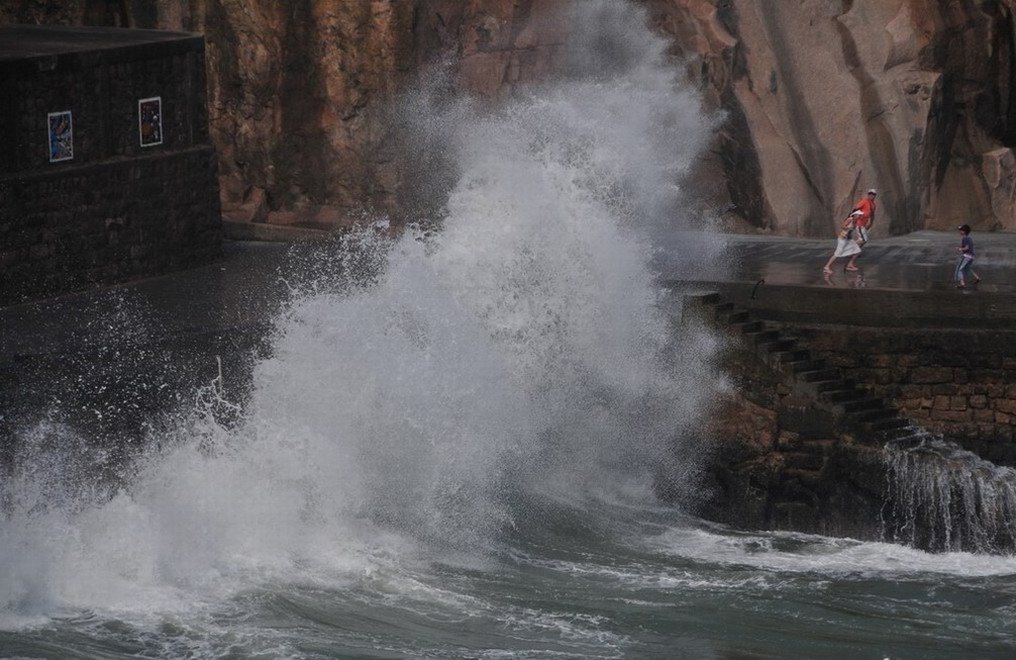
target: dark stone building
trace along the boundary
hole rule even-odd
[[[222,236],[215,152],[209,141],[203,37],[194,34],[144,30],[31,26],[0,26],[0,306],[95,285],[146,276],[211,260],[220,253]]]

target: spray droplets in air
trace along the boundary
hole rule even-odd
[[[334,274],[294,284],[295,299],[278,322],[270,357],[257,364],[242,414],[217,432],[191,423],[194,439],[169,443],[140,462],[134,479],[95,512],[60,525],[81,525],[73,548],[45,556],[95,576],[123,571],[154,581],[188,584],[230,571],[230,565],[327,564],[352,544],[364,552],[397,536],[424,547],[484,548],[508,531],[530,524],[528,502],[547,493],[582,500],[613,484],[645,477],[691,435],[708,396],[710,338],[688,333],[675,348],[649,265],[652,232],[681,225],[679,181],[710,132],[695,97],[677,84],[662,41],[648,31],[643,13],[626,2],[574,2],[561,77],[536,83],[494,108],[460,98],[436,99],[426,88],[407,99],[409,143],[431,149],[432,179],[416,182],[427,198],[418,216],[432,228],[395,237],[372,227],[346,241],[353,251],[321,250],[315,270]],[[694,446],[681,445],[679,471],[694,474]],[[140,539],[130,547],[80,541],[98,537]],[[36,530],[47,521],[26,512],[19,524]],[[21,552],[42,535],[20,534]]]

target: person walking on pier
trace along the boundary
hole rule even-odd
[[[969,275],[973,276],[975,284],[979,283],[981,279],[972,269],[975,256],[973,241],[970,235],[971,227],[967,224],[963,224],[956,229],[962,233],[961,243],[959,247],[960,257],[955,270],[956,288],[966,288],[966,276]]]
[[[867,191],[866,196],[857,202],[853,208],[852,213],[857,212],[861,214],[856,220],[857,242],[859,248],[858,252],[854,254],[846,266],[846,270],[850,271],[854,271],[858,270],[856,262],[862,247],[869,241],[869,231],[874,222],[877,205],[875,201],[878,193],[876,189],[872,188]]]
[[[837,258],[848,256],[854,258],[860,253],[861,249],[857,239],[856,221],[861,217],[862,211],[854,210],[850,214],[842,223],[840,229],[835,250],[823,268],[823,272],[827,274],[832,273],[832,266]],[[857,270],[856,267],[852,270]]]

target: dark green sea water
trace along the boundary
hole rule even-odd
[[[872,658],[1007,658],[1016,653],[1016,559],[955,554],[931,555],[897,546],[785,534],[742,534],[698,524],[661,508],[588,501],[581,504],[547,501],[540,515],[488,554],[441,556],[395,535],[362,543],[348,538],[318,545],[301,556],[235,557],[199,575],[177,580],[156,574],[130,588],[74,573],[50,577],[53,602],[7,604],[0,620],[0,648],[5,657],[86,658],[176,657],[293,658],[373,657],[758,658],[813,657]]]

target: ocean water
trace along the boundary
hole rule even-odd
[[[675,328],[653,281],[653,237],[704,223],[686,214],[691,193],[683,182],[717,125],[682,82],[637,5],[591,0],[577,5],[563,75],[492,109],[422,88],[406,98],[407,127],[424,145],[439,145],[423,226],[395,236],[367,227],[350,250],[319,251],[273,323],[267,355],[258,359],[242,397],[213,381],[183,397],[173,413],[146,426],[142,447],[124,458],[50,410],[20,433],[0,491],[0,657],[33,658],[473,658],[1011,657],[1016,650],[1016,558],[962,553],[929,554],[898,545],[789,534],[738,532],[695,519],[699,471],[708,453],[697,432],[725,378],[711,362],[720,340],[697,328]],[[691,272],[716,258],[720,247],[705,234],[680,257]],[[661,469],[677,490],[677,506],[662,506],[652,491]]]

